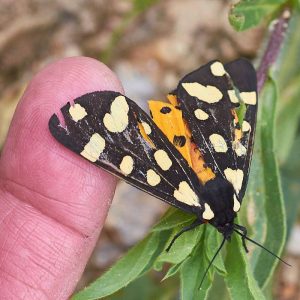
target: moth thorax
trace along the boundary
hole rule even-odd
[[[214,214],[214,218],[209,222],[216,227],[222,227],[228,224],[233,223],[234,218],[236,214],[233,210],[234,202],[234,189],[231,183],[225,179],[221,177],[216,177],[216,178],[207,182],[204,186],[203,200],[208,203],[212,210]]]

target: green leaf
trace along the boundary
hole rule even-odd
[[[188,255],[190,255],[193,250],[195,246],[199,241],[203,232],[203,226],[199,226],[194,229],[184,233],[176,240],[169,252],[163,251],[159,257],[158,256],[157,262],[166,262],[170,263],[175,264],[181,263]],[[171,235],[167,244],[168,245],[171,241],[176,233],[178,233],[182,228],[178,227],[173,230],[173,234]]]
[[[246,258],[244,249],[241,246],[241,238],[237,235],[233,235],[232,240],[227,247],[227,255],[225,261],[225,265],[227,270],[228,276],[225,278],[230,295],[232,300],[249,299],[257,300],[261,300],[266,299],[254,278],[250,267]]]
[[[195,218],[195,216],[191,214],[186,213],[176,208],[170,208],[158,223],[153,227],[152,231],[158,231],[169,230],[179,226],[186,226],[191,223],[192,223]]]
[[[145,239],[134,247],[109,270],[102,276],[85,289],[81,291],[71,298],[74,300],[99,299],[112,294],[120,289],[124,287],[150,269],[154,261],[159,254],[164,249],[166,240],[169,237],[166,231],[164,234],[154,233],[145,238]]]
[[[204,244],[205,242],[206,253],[208,260],[210,262],[218,249],[221,243],[223,238],[221,234],[213,227],[207,224],[205,234],[205,239]],[[223,276],[226,275],[226,270],[221,252],[216,258],[213,263],[213,264],[219,273],[223,275]]]
[[[289,159],[281,169],[282,179],[282,184],[285,202],[286,212],[287,218],[287,236],[288,236],[296,220],[299,211],[300,205],[299,197],[300,191],[300,161],[299,157],[300,141],[300,136],[297,136],[292,147],[290,152]]]
[[[238,31],[242,31],[258,25],[264,20],[269,17],[277,11],[286,0],[241,0],[238,4],[234,5],[231,10],[229,16],[229,20],[232,26]]]
[[[251,237],[276,254],[280,255],[284,246],[286,229],[285,222],[285,212],[282,195],[280,179],[274,149],[274,125],[277,97],[277,91],[276,84],[271,80],[267,82],[259,100],[259,108],[254,155],[250,175],[250,180],[248,186],[247,193],[243,203],[241,217],[247,217],[247,223],[243,220],[241,224],[246,225],[250,232]],[[246,286],[249,299],[261,299],[262,289],[266,286],[272,277],[278,260],[256,246],[248,242],[248,248],[253,249],[253,253],[246,258],[244,253],[244,249],[240,248],[236,242],[235,248],[232,244],[225,262],[228,275],[227,282],[232,299],[241,299],[240,297],[248,299],[243,292],[238,286]],[[246,259],[250,259],[250,264],[249,266]],[[246,206],[247,204],[247,213],[244,215]]]
[[[217,273],[216,273],[213,279],[212,285],[209,291],[207,296],[207,300],[214,300],[218,299],[227,300],[231,299],[229,297],[228,290],[227,288],[223,277]]]
[[[289,158],[290,152],[296,136],[300,115],[300,77],[299,73],[300,65],[299,55],[300,41],[299,29],[300,25],[300,15],[298,11],[295,10],[289,23],[289,28],[286,35],[285,42],[281,51],[280,58],[274,68],[276,72],[275,77],[279,92],[278,99],[278,106],[276,124],[277,122],[275,145],[275,151],[280,165],[283,165]]]
[[[264,228],[264,246],[276,254],[280,256],[285,242],[286,232],[286,222],[280,178],[274,150],[274,137],[275,117],[277,97],[277,91],[275,83],[271,80],[266,84],[261,97],[261,114],[258,125],[259,127],[257,137],[260,139],[261,147],[260,153],[263,166],[263,176],[262,180],[263,184],[263,188],[262,192],[265,199],[264,201],[266,218]],[[278,261],[265,251],[259,250],[259,254],[255,257],[256,264],[254,270],[255,277],[260,287],[264,288],[271,278]]]
[[[161,281],[163,281],[167,279],[168,278],[172,277],[177,274],[180,269],[182,265],[180,262],[179,264],[178,264],[171,266]]]
[[[204,255],[205,251],[205,245],[204,247],[205,240],[201,238],[201,243],[199,243],[195,249],[193,255],[184,261],[181,270],[180,268],[181,291],[181,300],[187,300],[206,299],[207,295],[212,284],[212,280],[208,275],[203,282],[201,289],[199,291],[199,287],[201,280],[208,265],[208,262]]]
[[[286,89],[281,92],[282,105],[280,110],[278,110],[277,117],[277,125],[276,140],[275,147],[278,159],[281,164],[285,163],[289,158],[290,152],[296,136],[297,132],[300,115],[300,105],[299,101],[300,95],[300,74],[292,81]]]
[[[146,275],[139,278],[130,284],[125,288],[111,296],[104,298],[107,300],[154,300],[152,299],[159,300],[170,300],[175,299],[179,289],[175,288],[179,285],[177,278],[175,278],[159,284],[157,282],[157,278],[150,273]]]
[[[297,137],[300,118],[300,77],[299,73],[300,65],[299,55],[300,39],[299,31],[300,23],[300,15],[299,11],[294,10],[286,36],[286,40],[281,51],[280,59],[274,68],[277,71],[276,76],[279,93],[279,98],[276,123],[275,148],[275,152],[278,158],[282,179],[282,186],[284,195],[287,218],[287,233],[288,235],[295,221],[299,207],[300,180],[299,151],[299,137]]]
[[[152,299],[149,297],[155,288],[154,283],[150,280],[149,276],[142,276],[142,277],[137,279],[137,280],[130,284],[123,290],[119,292],[114,294],[113,296],[109,297],[109,300],[121,300],[119,299],[126,300],[131,300],[148,299]]]

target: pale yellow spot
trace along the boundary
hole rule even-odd
[[[231,182],[234,188],[237,193],[239,192],[242,186],[243,178],[244,174],[242,170],[238,169],[234,170],[230,168],[228,168],[224,170],[224,172],[225,176],[229,182]]]
[[[225,139],[220,135],[218,134],[212,134],[209,138],[210,141],[213,147],[216,152],[221,152],[226,153],[228,149]]]
[[[206,112],[200,109],[196,109],[194,112],[195,115],[197,119],[202,120],[207,120],[209,116]]]
[[[233,90],[228,90],[227,93],[228,91],[228,95],[229,97],[231,102],[234,103],[239,103],[239,100],[237,96],[235,91]]]
[[[161,179],[159,175],[154,171],[151,169],[150,168],[147,172],[147,181],[149,185],[154,186],[158,185],[160,183]]]
[[[98,133],[94,133],[91,137],[89,142],[85,145],[84,149],[80,154],[87,159],[92,162],[96,162],[100,155],[103,151],[105,147],[105,141]]]
[[[209,85],[205,86],[197,82],[193,82],[195,83],[182,83],[183,88],[187,91],[188,94],[194,97],[197,97],[198,99],[208,103],[214,103],[218,102],[222,99],[223,95],[221,91],[217,88],[214,86]]]
[[[205,209],[202,215],[203,219],[207,220],[211,220],[214,216],[214,212],[212,211],[210,206],[206,203],[204,205]]]
[[[151,130],[152,132],[150,125],[148,123],[144,122],[141,123],[143,127],[145,132],[147,135],[151,134]]]
[[[254,91],[252,92],[241,92],[240,95],[241,98],[245,104],[254,105],[256,105],[257,99],[256,92]]]
[[[251,130],[251,128],[250,124],[246,121],[244,120],[242,124],[242,130],[243,132],[247,132]]]
[[[210,67],[211,71],[214,76],[223,76],[227,73],[226,72],[222,63],[218,62],[214,62]]]
[[[84,107],[77,103],[73,105],[75,106],[70,106],[69,111],[70,114],[73,120],[76,122],[84,118],[87,114],[87,113]]]
[[[247,150],[242,144],[240,141],[234,141],[232,144],[234,150],[238,156],[242,156],[246,154]]]
[[[128,156],[124,156],[120,165],[120,170],[125,174],[123,175],[128,175],[132,172],[134,164],[134,162],[131,156],[127,155]]]
[[[160,167],[162,170],[166,171],[172,166],[172,162],[168,155],[165,151],[160,149],[161,150],[158,150],[154,153],[154,157],[157,163]]]
[[[119,96],[114,99],[114,100],[111,105],[111,113],[106,113],[103,119],[103,122],[107,130],[114,133],[119,132],[123,132],[126,128],[128,125],[128,115],[129,107],[127,102],[124,96]]]
[[[186,181],[182,181],[181,183],[180,181],[179,187],[178,189],[174,191],[174,197],[179,201],[188,205],[196,206],[200,206],[198,197]]]
[[[238,201],[236,196],[234,193],[234,207],[233,208],[234,212],[238,212],[240,210],[240,206],[241,206],[239,201]]]

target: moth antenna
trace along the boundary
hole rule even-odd
[[[286,262],[274,253],[269,250],[262,245],[243,234],[235,229],[233,230],[243,238],[241,239],[245,239],[249,241],[263,249],[274,257],[276,258],[285,264],[291,267],[291,265],[290,264]]]
[[[206,269],[204,274],[201,280],[198,290],[200,289],[207,274],[212,264],[221,250],[224,245],[225,241],[226,241],[226,237],[225,236],[221,244],[211,260],[207,268]]]

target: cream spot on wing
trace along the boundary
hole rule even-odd
[[[144,129],[144,130],[147,135],[151,134],[152,131],[150,125],[148,123],[144,122],[141,123]]]
[[[241,92],[240,95],[241,98],[245,104],[254,105],[256,105],[257,100],[257,96],[255,91],[251,91],[253,92]]]
[[[236,97],[236,92],[233,90],[228,90],[227,93],[228,91],[228,95],[229,97],[231,102],[234,103],[239,103],[239,100],[237,96]]]
[[[224,172],[225,176],[229,182],[231,182],[234,188],[237,193],[239,192],[242,186],[243,178],[244,174],[242,170],[238,169],[234,170],[230,168],[228,168],[224,170]]]
[[[132,172],[134,164],[133,158],[131,156],[127,155],[125,156],[124,156],[121,162],[120,166],[120,170],[122,171],[124,175],[128,175]]]
[[[181,183],[180,181],[179,187],[178,189],[174,191],[174,197],[179,201],[188,205],[195,206],[199,206],[200,208],[199,200],[196,194],[195,193],[186,181],[182,181]]]
[[[244,120],[242,124],[242,130],[243,132],[247,132],[251,130],[251,128],[250,124],[246,121]]]
[[[160,149],[161,150],[158,150],[154,153],[154,157],[157,163],[160,167],[162,170],[166,171],[172,166],[172,162],[168,155],[165,151]]]
[[[205,202],[204,207],[205,209],[202,215],[203,219],[207,220],[211,220],[214,216],[214,212],[212,211],[210,206],[206,203]]]
[[[234,141],[232,144],[232,146],[234,150],[238,156],[242,156],[246,154],[247,153],[247,149],[242,144],[240,141]]]
[[[193,82],[195,83],[182,83],[183,88],[187,91],[188,94],[194,97],[197,97],[198,99],[208,103],[214,103],[218,102],[222,99],[223,95],[222,93],[217,87],[209,85],[205,86],[197,82]]]
[[[238,201],[236,196],[234,193],[234,207],[233,208],[234,212],[238,212],[240,210],[240,206],[241,206],[239,201]]]
[[[105,141],[98,133],[94,133],[91,137],[89,142],[85,145],[84,149],[80,154],[87,159],[92,162],[96,162],[100,155],[103,151],[105,147]]]
[[[77,103],[73,105],[75,106],[70,106],[69,111],[70,114],[73,120],[76,122],[84,118],[87,114],[87,113],[84,107]]]
[[[158,185],[160,183],[161,179],[159,175],[154,171],[151,169],[150,168],[147,172],[147,181],[149,185],[154,186]]]
[[[228,149],[225,139],[220,135],[218,134],[212,134],[209,138],[210,141],[213,147],[216,152],[221,152],[226,153]]]
[[[223,76],[227,73],[226,72],[222,63],[220,62],[214,62],[210,67],[211,71],[214,76]]]
[[[207,120],[209,116],[206,112],[200,109],[196,109],[194,112],[195,115],[197,119],[202,120]]]
[[[114,133],[121,132],[125,130],[128,125],[128,115],[129,107],[125,97],[120,95],[120,96],[116,97],[112,103],[111,106],[111,111],[110,113],[106,113],[103,119],[103,122],[107,130]]]

